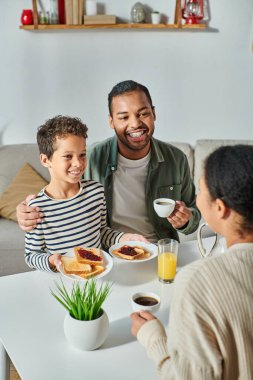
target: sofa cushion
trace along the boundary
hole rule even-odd
[[[41,165],[39,157],[39,152],[37,144],[15,144],[11,145],[5,145],[0,147],[0,163],[1,161],[0,170],[0,194],[4,192],[4,191],[11,182],[16,175],[20,169],[25,163],[29,163],[36,171],[40,175],[47,180],[49,180],[49,174],[47,169]]]
[[[194,171],[194,181],[196,188],[196,189],[198,193],[199,184],[199,180],[202,174],[204,161],[208,155],[216,149],[221,146],[231,145],[244,144],[249,145],[253,145],[253,141],[247,140],[233,140],[223,139],[225,140],[220,139],[214,140],[216,139],[203,139],[201,140],[197,140],[194,153],[194,164],[195,162]]]
[[[16,221],[16,206],[25,199],[28,194],[37,194],[41,189],[47,185],[47,181],[44,180],[30,165],[26,163],[19,171],[10,184],[3,193],[0,197],[0,214],[2,217]]]
[[[31,270],[25,262],[24,257],[24,251],[25,233],[19,229],[17,223],[0,217],[0,248],[0,276],[8,275],[25,272]]]
[[[1,251],[4,250],[4,251],[11,250],[22,251],[22,259],[24,255],[25,237],[25,232],[21,230],[16,222],[2,218],[0,218],[0,233]]]
[[[178,142],[171,142],[171,144],[184,152],[188,160],[189,165],[191,174],[193,179],[194,167],[194,154],[193,149],[190,144],[186,143]]]

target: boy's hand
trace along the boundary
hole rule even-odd
[[[35,228],[36,227],[37,223],[41,222],[41,217],[42,219],[43,215],[38,207],[27,206],[28,202],[36,197],[35,195],[30,195],[28,196],[27,196],[26,200],[20,203],[16,208],[16,214],[19,226],[24,231],[29,231]]]
[[[51,267],[56,267],[56,268],[59,272],[59,266],[60,266],[62,262],[61,259],[61,255],[59,254],[54,254],[49,257],[49,262]]]
[[[137,241],[142,242],[149,243],[149,242],[144,236],[137,234],[126,233],[122,235],[119,241],[121,243],[127,241]]]

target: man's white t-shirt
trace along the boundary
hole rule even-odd
[[[126,158],[119,154],[118,155],[118,165],[117,170],[113,175],[113,191],[112,214],[112,228],[116,230],[124,232],[137,233],[144,235],[149,241],[154,242],[158,240],[155,234],[154,229],[148,217],[145,193],[146,180],[150,158],[150,151],[148,155],[141,159],[137,160],[131,160]]]

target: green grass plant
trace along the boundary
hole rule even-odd
[[[102,283],[99,287],[95,279],[90,279],[86,282],[81,284],[80,282],[74,282],[72,289],[69,293],[61,280],[61,284],[56,283],[56,290],[54,293],[51,289],[51,293],[60,304],[63,305],[72,317],[78,320],[83,320],[87,321],[96,319],[101,316],[102,312],[102,306],[105,300],[109,294],[112,286],[109,282]]]

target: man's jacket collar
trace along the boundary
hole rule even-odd
[[[108,154],[107,167],[110,172],[114,172],[117,170],[118,154],[118,143],[117,136],[114,136],[110,141],[110,145]],[[151,142],[151,158],[152,166],[157,166],[158,163],[163,162],[164,162],[164,156],[159,145],[158,140],[152,137]]]

